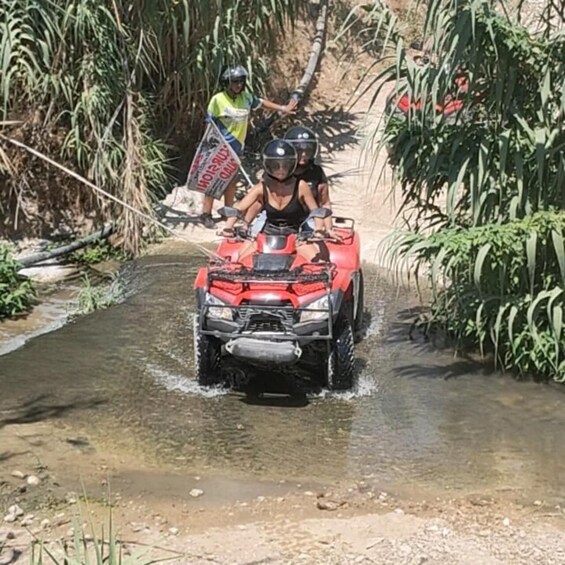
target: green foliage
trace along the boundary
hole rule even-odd
[[[0,14],[0,112],[3,118],[31,115],[41,123],[40,134],[32,137],[32,145],[49,153],[54,148],[45,132],[66,132],[63,142],[54,144],[62,157],[75,163],[81,173],[139,210],[151,214],[151,199],[163,194],[168,182],[168,149],[159,132],[176,132],[184,144],[194,145],[199,135],[207,100],[217,87],[217,78],[224,63],[242,62],[252,69],[254,86],[261,87],[268,75],[267,57],[273,54],[279,33],[296,19],[300,0],[231,0],[212,2],[208,0],[135,0],[124,2],[108,0],[2,0]],[[109,216],[122,216],[118,224],[128,237],[130,248],[137,250],[140,238],[140,219],[121,209],[113,210],[100,207]]]
[[[114,260],[122,262],[131,258],[131,256],[122,249],[113,246],[106,240],[101,240],[97,242],[74,252],[68,256],[68,262],[75,263],[82,265],[93,265],[105,261]]]
[[[17,315],[30,309],[35,295],[35,291],[31,281],[18,275],[19,264],[11,256],[7,247],[0,244],[0,319]]]
[[[553,13],[554,20],[546,19],[543,33],[534,36],[519,24],[520,11],[508,12],[482,0],[430,1],[423,36],[429,45],[433,64],[419,66],[407,57],[402,36],[390,34],[395,61],[380,78],[394,79],[396,96],[406,95],[415,102],[405,116],[393,111],[375,130],[382,148],[386,146],[401,194],[401,214],[405,215],[410,232],[396,235],[389,253],[396,260],[410,261],[417,273],[429,275],[434,292],[426,328],[440,327],[454,337],[458,347],[476,347],[494,354],[495,361],[505,368],[565,382],[565,337],[562,330],[565,281],[565,127],[565,98],[562,87],[565,82],[565,35],[554,33],[555,16],[563,23],[563,9]],[[447,119],[440,107],[449,99],[462,103],[459,112]],[[386,8],[373,13],[375,33],[388,17]],[[454,89],[456,77],[466,77],[468,89]]]
[[[114,276],[109,284],[95,284],[85,272],[82,277],[84,286],[80,291],[78,295],[78,304],[76,309],[73,313],[73,316],[80,316],[89,314],[98,310],[107,308],[122,301],[124,296],[124,289],[119,276]]]
[[[460,348],[478,345],[481,351],[494,354],[495,362],[504,368],[516,370],[522,374],[534,374],[565,382],[565,332],[563,326],[565,299],[565,257],[563,243],[565,231],[565,212],[539,212],[534,215],[507,223],[467,228],[448,228],[431,235],[413,234],[397,234],[392,249],[406,259],[413,259],[416,271],[427,270],[430,277],[434,297],[430,314],[423,324],[427,330],[437,326],[445,329]]]

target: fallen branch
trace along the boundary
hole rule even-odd
[[[184,240],[192,245],[207,256],[225,262],[226,259],[214,253],[203,246],[190,240],[183,235],[170,228],[155,218],[136,209],[122,200],[95,185],[82,176],[40,152],[19,141],[0,134],[0,139],[25,150],[46,162],[61,170],[110,200],[120,205],[178,238]]]

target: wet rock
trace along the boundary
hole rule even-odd
[[[32,514],[27,514],[29,515],[24,516],[20,524],[21,524],[22,527],[26,527],[31,525],[35,518],[36,517]]]
[[[22,472],[18,470],[14,470],[11,474],[12,477],[20,479],[25,479],[26,477],[26,475]]]
[[[341,507],[347,503],[344,501],[337,501],[330,499],[322,498],[317,499],[317,508],[321,510],[334,511]]]
[[[12,523],[16,521],[17,520],[17,516],[14,514],[8,513],[8,514],[4,516],[3,520],[7,523]]]
[[[39,485],[41,481],[40,480],[37,476],[33,475],[31,475],[27,477],[26,483],[30,486],[35,486]]]
[[[0,528],[0,547],[6,543],[7,541],[15,538],[15,534],[10,530],[5,528]]]
[[[189,493],[190,496],[196,498],[201,497],[203,494],[204,496],[204,491],[202,489],[198,489],[194,488]]]
[[[24,513],[22,509],[17,505],[13,505],[9,507],[8,512],[4,517],[4,522],[8,523],[12,523],[16,521],[19,517],[23,516]]]
[[[20,517],[24,515],[24,512],[20,506],[16,504],[13,505],[8,508],[8,513],[12,513],[16,515],[16,517]]]
[[[14,549],[10,548],[5,548],[7,549],[0,550],[0,565],[9,565],[16,562],[17,558],[17,555]]]

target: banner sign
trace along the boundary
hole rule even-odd
[[[219,200],[237,173],[240,165],[239,159],[213,122],[210,122],[207,127],[191,165],[187,180],[187,189],[202,193]]]

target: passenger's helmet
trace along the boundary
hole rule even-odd
[[[283,182],[292,176],[297,166],[297,154],[292,144],[284,140],[277,139],[269,142],[265,145],[262,155],[263,159],[263,167],[266,174],[279,181]]]
[[[319,143],[316,134],[310,129],[304,126],[296,126],[289,129],[285,135],[285,140],[293,145],[297,152],[300,161],[302,157],[309,161],[313,161],[317,155],[319,150]]]
[[[230,83],[242,81],[245,86],[248,75],[247,70],[243,66],[238,64],[238,65],[229,66],[222,72],[220,80],[222,87],[227,88],[230,84]]]

